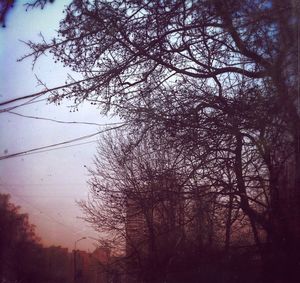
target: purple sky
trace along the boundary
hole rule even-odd
[[[8,159],[0,160],[0,192],[11,194],[13,202],[21,206],[23,212],[29,213],[31,223],[37,226],[37,233],[47,245],[61,245],[72,249],[76,240],[84,236],[89,237],[97,237],[97,233],[79,218],[82,214],[74,200],[86,199],[88,190],[86,183],[89,177],[84,165],[91,166],[96,149],[95,137],[81,141],[91,143]],[[50,38],[58,27],[64,6],[71,1],[60,0],[47,5],[44,10],[37,9],[26,13],[23,5],[24,1],[19,0],[7,18],[7,28],[0,28],[0,61],[1,65],[0,88],[0,102],[37,92],[42,89],[38,84],[35,75],[49,87],[57,86],[64,83],[68,70],[53,62],[51,56],[43,57],[32,71],[30,58],[17,64],[16,60],[29,51],[20,40],[38,40],[38,35],[41,31],[46,38]],[[60,124],[48,121],[25,118],[6,112],[2,112],[0,122],[0,156],[2,156],[75,138],[99,131],[99,126],[72,124]],[[109,119],[100,115],[98,109],[89,105],[83,105],[79,108],[79,112],[70,113],[67,102],[60,106],[48,105],[45,100],[15,109],[14,111],[20,114],[69,121],[83,121],[101,124],[109,123]],[[78,248],[93,250],[95,241],[89,238],[78,243]],[[12,105],[0,106],[0,111]]]

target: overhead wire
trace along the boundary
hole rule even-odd
[[[30,155],[43,153],[52,151],[61,149],[73,147],[83,145],[97,142],[97,140],[92,140],[92,141],[80,143],[72,145],[64,146],[56,148],[47,149],[45,150],[41,150],[33,152],[25,153],[19,156],[18,154],[18,156],[10,157],[11,158],[17,157],[21,157]]]
[[[93,137],[102,133],[112,130],[120,128],[124,126],[125,126],[125,122],[124,124],[114,127],[105,129],[91,134],[82,136],[77,138],[61,142],[45,146],[34,148],[27,150],[11,154],[2,156],[0,156],[0,160],[8,159],[11,158],[19,156],[27,155],[31,153],[40,151],[44,150],[48,150],[50,151],[54,147],[71,143]]]
[[[36,96],[38,97],[35,97],[31,99],[30,100],[20,104],[6,108],[2,109],[0,109],[0,113],[4,113],[18,108],[21,107],[35,103],[36,103],[47,100],[47,98],[42,99],[38,100],[35,100],[40,96]]]
[[[42,91],[28,95],[23,96],[11,99],[6,101],[0,102],[0,106],[2,106],[16,102],[21,100],[30,99],[36,99],[36,98],[41,96],[45,94],[50,91],[52,91],[47,89],[47,90]]]
[[[82,83],[87,82],[91,80],[93,80],[98,77],[97,76],[93,77],[86,78],[79,80],[75,80],[69,83],[63,84],[65,85],[61,85],[51,88],[47,88],[41,91],[27,95],[22,96],[14,98],[4,101],[0,102],[0,106],[2,106],[20,101],[21,100],[29,99],[33,99],[33,100],[44,95],[48,93],[55,92],[59,90],[71,87]],[[42,84],[42,85],[46,86],[43,84]]]
[[[9,104],[14,103],[21,100],[30,99],[34,99],[38,97],[42,96],[50,92],[58,91],[58,90],[70,87],[92,79],[94,79],[94,77],[90,78],[89,78],[72,82],[68,84],[62,85],[48,89],[48,88],[38,92],[31,94],[18,97],[4,101],[0,102],[0,106],[3,106]]]
[[[46,187],[52,186],[59,187],[72,186],[72,187],[76,185],[77,186],[83,186],[86,184],[84,183],[80,183],[76,182],[74,183],[70,182],[66,183],[47,183],[43,182],[39,183],[25,183],[21,182],[23,183],[0,183],[0,187],[8,187],[31,186],[48,186]]]
[[[31,119],[41,120],[53,122],[64,124],[80,124],[84,125],[103,126],[108,126],[124,124],[122,122],[106,123],[105,124],[89,122],[77,121],[66,121],[49,118],[43,117],[34,116],[21,114],[16,112],[11,111],[7,111],[7,113],[9,113],[18,116]]]
[[[87,144],[94,143],[98,141],[96,140],[91,140],[93,141],[79,143],[77,144],[65,146],[43,150],[35,151],[36,152],[25,153],[21,155],[20,156],[27,156],[30,155],[43,153],[57,150],[67,148],[74,147]],[[18,156],[16,156],[14,157],[20,157]],[[12,156],[11,158],[13,158]]]
[[[64,145],[92,137],[110,130],[116,129],[121,127],[126,124],[121,122],[101,124],[88,122],[66,121],[58,120],[49,118],[41,117],[26,115],[11,111],[12,110],[17,108],[23,106],[38,102],[48,100],[45,99],[35,100],[46,92],[44,91],[33,95],[25,96],[0,103],[0,105],[9,104],[7,103],[12,103],[18,100],[28,98],[32,98],[24,103],[4,109],[0,109],[0,113],[6,112],[15,115],[26,118],[48,121],[65,124],[79,124],[99,126],[106,127],[110,126],[114,126],[114,127],[102,130],[92,134],[83,136],[70,140],[65,141],[58,143],[36,148],[31,149],[11,154],[2,156],[0,156],[0,160],[8,159],[10,158],[45,152],[70,147],[77,146],[94,142],[97,140],[93,141],[66,146],[60,146]]]

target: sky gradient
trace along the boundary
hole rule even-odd
[[[23,212],[28,213],[30,222],[36,225],[36,231],[46,245],[60,245],[72,249],[76,240],[82,237],[97,238],[97,233],[81,219],[82,214],[75,200],[87,199],[88,187],[86,183],[89,177],[85,166],[92,166],[98,136],[81,141],[87,143],[72,147],[65,147],[60,149],[0,160],[0,193],[10,193],[13,202],[21,206]],[[39,33],[42,32],[46,39],[54,35],[62,16],[63,7],[71,1],[60,0],[46,6],[44,10],[37,9],[26,12],[23,4],[27,1],[18,1],[7,17],[7,27],[0,29],[0,62],[1,66],[0,87],[0,102],[41,91],[44,87],[38,84],[37,77],[50,88],[63,84],[70,70],[54,63],[50,55],[42,57],[37,63],[33,71],[31,58],[20,62],[15,61],[30,50],[19,40],[39,40]],[[1,113],[0,126],[0,156],[3,156],[76,138],[97,132],[101,127],[94,125],[70,124],[64,124],[24,117],[6,111]],[[81,105],[78,112],[70,112],[68,101],[58,106],[47,103],[42,96],[39,102],[30,104],[14,109],[13,112],[23,115],[48,118],[66,121],[82,121],[103,124],[111,122],[108,118],[101,116],[98,109],[88,104]],[[78,243],[80,249],[90,250],[94,249],[95,240],[89,238]],[[19,102],[0,107],[0,111],[21,103]]]

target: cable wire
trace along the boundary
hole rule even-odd
[[[34,116],[26,115],[11,111],[7,111],[7,113],[9,113],[18,116],[31,119],[41,120],[53,122],[64,124],[80,124],[85,125],[102,126],[108,126],[124,124],[121,122],[119,122],[102,124],[90,122],[74,121],[65,121],[49,118]]]
[[[111,128],[106,129],[87,135],[83,136],[73,139],[65,141],[58,143],[40,147],[27,150],[11,154],[2,156],[0,156],[0,160],[8,159],[11,158],[19,156],[27,155],[30,153],[31,153],[44,150],[49,149],[49,151],[54,147],[62,145],[64,145],[78,141],[84,140],[85,139],[90,138],[105,132],[123,127],[125,124],[126,123],[122,124],[122,125]]]

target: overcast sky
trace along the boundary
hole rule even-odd
[[[11,193],[12,201],[22,207],[22,211],[28,213],[30,217],[30,222],[36,225],[36,231],[46,245],[61,245],[72,249],[76,240],[82,237],[97,237],[96,233],[84,222],[79,217],[83,215],[74,200],[86,199],[88,188],[86,182],[89,178],[85,166],[91,166],[96,149],[96,136],[81,142],[91,142],[80,145],[0,160],[0,193]],[[47,5],[44,10],[38,9],[26,12],[23,4],[27,1],[18,1],[8,16],[5,28],[0,28],[0,62],[1,66],[0,87],[0,102],[37,92],[43,89],[37,82],[36,76],[49,87],[53,87],[63,84],[69,70],[53,62],[51,56],[43,57],[32,70],[32,62],[29,58],[17,64],[16,60],[29,51],[21,40],[39,40],[39,35],[41,31],[46,38],[50,38],[58,27],[59,21],[63,16],[63,9],[70,1],[60,0]],[[37,119],[23,117],[7,112],[2,112],[0,117],[0,156],[7,156],[11,154],[68,140],[94,133],[99,130],[99,125],[63,124]],[[66,121],[81,121],[102,124],[111,122],[106,118],[101,116],[95,107],[87,104],[80,107],[78,112],[71,113],[67,103],[59,106],[49,105],[46,100],[30,104],[11,110],[16,113],[29,116],[42,117]],[[78,242],[78,248],[92,250],[95,242],[91,238]],[[0,111],[7,108],[21,103],[21,102],[0,107]]]

